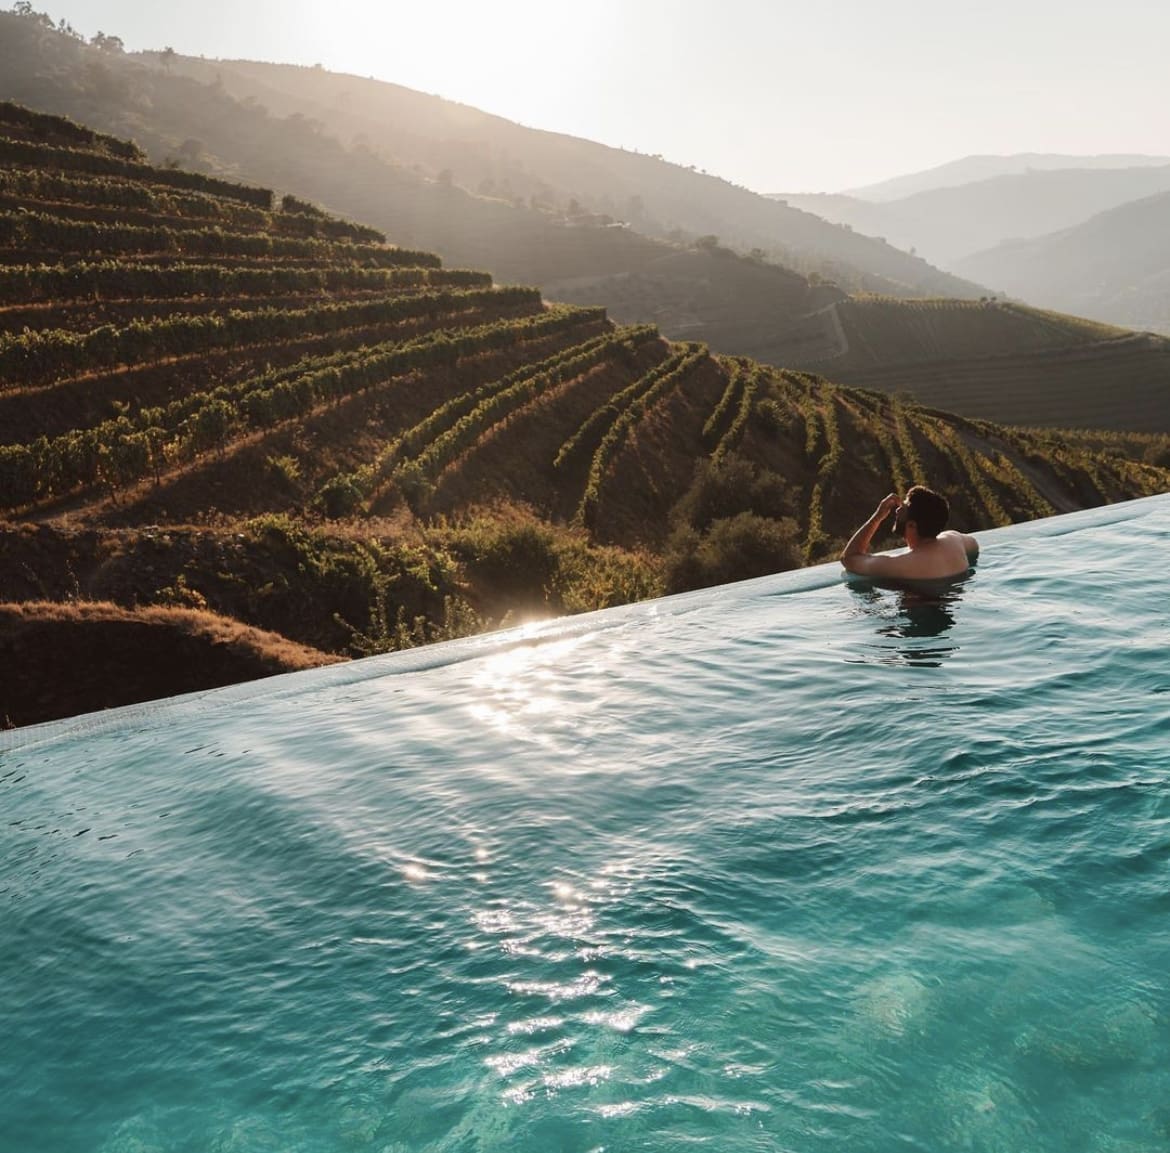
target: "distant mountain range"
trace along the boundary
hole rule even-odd
[[[846,191],[847,196],[875,202],[896,200],[922,192],[977,182],[1003,176],[1062,169],[1111,169],[1170,164],[1170,156],[1151,156],[1138,154],[1073,155],[1046,153],[1018,153],[1007,155],[972,155],[929,169]]]
[[[777,198],[855,230],[882,237],[968,279],[1029,303],[1128,327],[1170,334],[1170,249],[1163,240],[1170,232],[1170,162],[1165,157],[1135,156],[1080,157],[1027,155],[1004,157],[975,157],[848,194],[794,195]]]
[[[959,261],[956,266],[1019,298],[1043,301],[1058,309],[1101,318],[1133,328],[1170,333],[1170,190],[1101,212],[1076,226],[1038,238],[1007,243]]]
[[[896,246],[914,250],[929,260],[957,270],[965,258],[1008,241],[1034,238],[1084,222],[1096,213],[1170,189],[1170,162],[1165,164],[1117,168],[1076,168],[1033,171],[922,191],[900,199],[878,203],[844,196],[790,196],[787,203],[869,234],[883,236]]]

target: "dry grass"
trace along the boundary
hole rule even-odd
[[[34,601],[17,603],[0,603],[0,630],[49,622],[75,624],[136,623],[165,628],[218,645],[238,646],[279,667],[279,671],[295,671],[338,662],[345,659],[290,640],[277,633],[248,626],[230,618],[206,611],[164,606],[151,606],[134,609],[127,609],[108,601],[49,602]]]
[[[329,664],[343,659],[209,612],[171,607],[128,609],[109,602],[36,602],[0,603],[0,726],[24,725]]]

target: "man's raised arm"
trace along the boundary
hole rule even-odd
[[[901,500],[896,494],[891,493],[882,500],[877,508],[867,521],[858,528],[845,547],[840,557],[841,563],[849,572],[862,575],[873,574],[876,567],[881,567],[880,562],[889,558],[870,557],[868,550],[878,529],[891,513],[899,507]]]

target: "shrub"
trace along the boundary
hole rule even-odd
[[[690,489],[679,505],[678,514],[688,525],[704,533],[714,521],[748,512],[764,517],[780,518],[787,513],[791,504],[789,487],[782,477],[769,470],[762,470],[742,456],[729,455],[717,463],[700,463]]]
[[[206,611],[209,607],[206,597],[198,590],[190,586],[185,573],[178,573],[174,584],[159,589],[156,595],[157,603],[161,605]]]
[[[774,436],[779,434],[790,426],[790,422],[783,409],[774,398],[764,398],[757,403],[754,410],[755,422],[762,431]]]
[[[318,491],[315,504],[327,519],[337,519],[353,515],[359,510],[365,497],[358,484],[349,475],[339,475],[331,478]]]
[[[555,579],[554,598],[565,612],[572,613],[591,611],[643,600],[663,593],[658,563],[650,556],[616,547],[590,545],[582,539],[563,540],[559,553],[560,567]]]
[[[300,464],[296,458],[287,454],[269,454],[266,459],[266,463],[270,476],[279,483],[289,488],[295,487],[301,478]]]
[[[687,525],[673,533],[665,558],[665,583],[668,592],[679,592],[742,580],[799,567],[801,560],[797,525],[790,519],[779,520],[745,512],[714,521],[707,533],[701,534]]]
[[[508,524],[495,525],[466,543],[472,545],[467,563],[469,574],[476,583],[488,586],[492,594],[523,602],[545,604],[559,568],[559,559],[553,534],[547,529],[534,523]]]
[[[591,543],[585,533],[534,522],[528,509],[505,506],[483,511],[455,526],[440,519],[424,530],[428,548],[451,559],[459,568],[461,588],[481,613],[489,613],[494,628],[531,610],[576,613],[630,603],[662,594],[659,559],[650,554]]]

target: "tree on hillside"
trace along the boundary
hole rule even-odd
[[[13,6],[12,11],[14,15],[34,21],[50,29],[54,29],[55,27],[51,18],[48,14],[35,11],[29,0],[19,0]]]
[[[118,54],[124,53],[124,43],[121,38],[115,35],[107,36],[100,29],[90,42],[92,45],[100,50]]]

